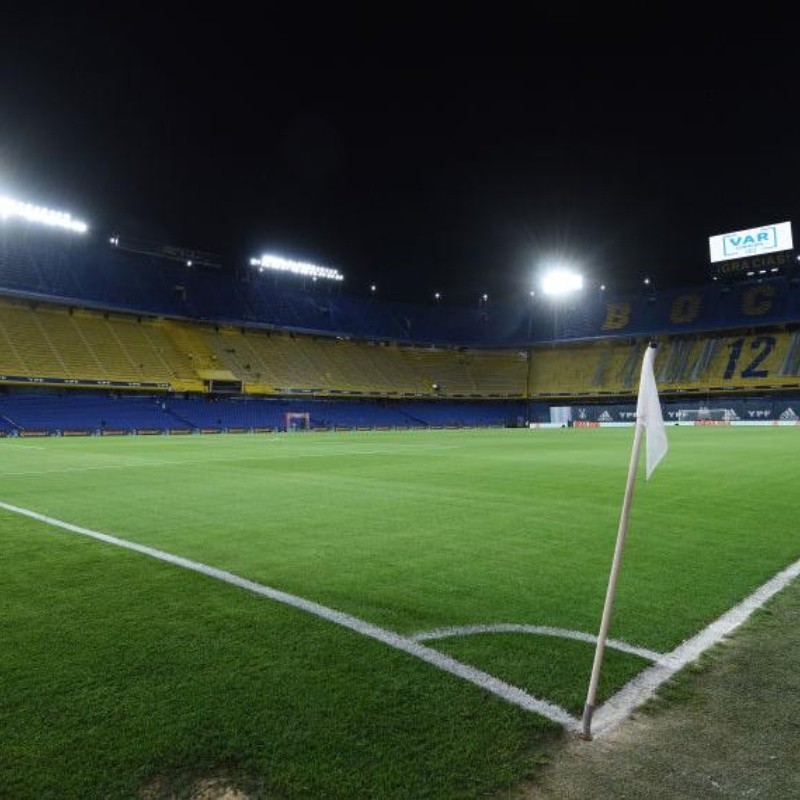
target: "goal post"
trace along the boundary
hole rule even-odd
[[[294,432],[306,430],[310,430],[311,426],[310,421],[310,412],[285,412],[284,417],[284,430],[287,432]]]

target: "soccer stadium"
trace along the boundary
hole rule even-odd
[[[670,450],[650,482],[640,475],[596,699],[591,748],[800,573],[795,476],[800,458],[800,275],[787,255],[753,257],[735,280],[722,275],[700,287],[626,295],[586,291],[471,307],[404,303],[350,294],[337,272],[262,255],[231,272],[208,253],[105,233],[68,215],[0,197],[0,461],[4,575],[0,782],[7,797],[188,797],[194,781],[225,782],[229,797],[506,797],[536,773],[550,749],[580,732],[636,423],[643,357],[657,343],[653,369]]]

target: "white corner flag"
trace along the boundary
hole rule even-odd
[[[636,414],[637,425],[644,424],[646,431],[646,479],[649,480],[653,472],[667,452],[668,446],[665,428],[656,383],[654,371],[654,364],[657,347],[652,343],[647,349],[644,358],[641,373]]]
[[[666,434],[655,378],[654,367],[657,345],[653,342],[647,347],[642,366],[637,406],[635,433],[617,538],[597,642],[596,649],[582,721],[582,738],[591,739],[591,722],[595,706],[601,666],[609,629],[616,588],[626,537],[641,448],[643,430],[646,434],[646,476],[648,480],[668,450]]]

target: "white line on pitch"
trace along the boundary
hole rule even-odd
[[[716,645],[744,622],[760,607],[800,575],[800,560],[798,560],[772,578],[693,637],[685,641],[672,651],[664,655],[659,663],[647,668],[606,701],[595,713],[593,723],[593,732],[596,737],[608,732],[629,716],[633,711],[655,695],[658,688],[682,668],[694,661],[707,650]]]
[[[405,637],[347,614],[195,561],[79,526],[0,501],[0,508],[28,517],[43,523],[134,551],[225,582],[307,612],[381,642],[393,648],[407,653],[478,686],[510,703],[539,714],[574,730],[578,730],[579,721],[561,707],[534,697],[521,689],[418,643],[411,637]],[[639,674],[604,703],[595,713],[593,730],[595,737],[605,735],[655,694],[658,688],[676,673],[726,637],[800,574],[800,558],[697,634],[666,654],[659,654],[659,661]]]
[[[229,572],[143,545],[76,525],[0,501],[0,508],[32,519],[42,523],[139,553],[207,576],[306,612],[351,630],[413,656],[444,671],[461,678],[495,695],[512,704],[545,717],[573,730],[579,721],[561,707],[535,697],[521,689],[408,638],[350,615],[305,599],[241,577]]]
[[[144,462],[118,463],[47,469],[43,470],[24,470],[0,472],[0,477],[10,477],[70,473],[76,473],[100,470],[122,470],[132,468],[186,465],[203,465],[222,462],[247,461],[255,460],[254,456],[250,455],[242,457],[232,455],[221,458],[187,459],[177,460],[164,460]],[[348,450],[337,452],[304,453],[296,457],[302,460],[310,458],[345,457],[367,455],[393,455],[406,452],[405,449],[384,449],[380,450]],[[293,458],[293,453],[282,453],[280,457]],[[270,454],[267,460],[273,460],[274,456]]]
[[[162,460],[150,462],[139,462],[122,464],[118,463],[92,465],[80,467],[56,468],[52,469],[0,472],[0,477],[8,477],[70,473],[76,473],[100,470],[121,470],[131,468],[153,467],[200,464],[229,461],[236,459],[230,458],[179,460]]]
[[[597,645],[597,636],[580,631],[553,627],[528,624],[504,623],[482,624],[444,628],[410,634],[410,638],[416,641],[429,641],[447,638],[492,633],[520,633],[574,640]],[[641,657],[647,660],[658,663],[665,659],[665,655],[649,649],[635,646],[619,640],[607,639],[606,646],[612,649]]]

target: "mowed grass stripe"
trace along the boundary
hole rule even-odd
[[[43,465],[53,451],[61,458],[108,459],[118,449],[126,457],[198,458],[207,453],[209,464],[91,474],[91,479],[69,474],[4,481],[6,501],[199,560],[403,632],[460,624],[518,622],[596,632],[615,535],[631,437],[629,429],[356,434],[286,437],[272,445],[260,437],[177,440],[103,440],[47,442]],[[670,454],[651,483],[638,489],[612,633],[614,637],[661,651],[671,650],[800,555],[794,527],[792,472],[798,466],[797,429],[672,429]],[[585,680],[576,673],[553,678],[579,701]],[[464,641],[458,648],[475,648],[472,663],[484,663],[488,644]],[[630,670],[610,671],[611,685],[622,686]],[[387,456],[359,453],[387,447]],[[525,685],[536,679],[534,666]]]
[[[158,778],[185,784],[187,777],[226,774],[243,787],[283,798],[328,797],[477,797],[529,775],[535,760],[534,743],[558,734],[552,725],[397,652],[297,611],[266,602],[244,592],[111,547],[66,536],[28,520],[5,515],[2,532],[5,561],[14,567],[4,573],[4,601],[0,609],[2,691],[0,706],[0,795],[17,798],[130,798]]]
[[[497,678],[455,660],[440,652],[421,644],[415,639],[406,637],[344,613],[217,568],[160,550],[69,523],[0,501],[0,511],[17,514],[72,534],[84,536],[107,545],[119,547],[225,583],[313,615],[413,656],[439,669],[457,676],[514,704],[572,728],[578,721],[559,707],[526,694],[517,687],[503,683]]]

